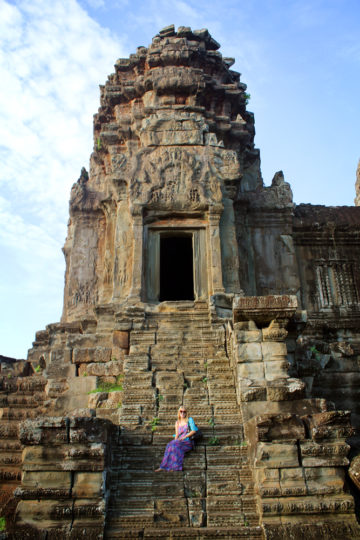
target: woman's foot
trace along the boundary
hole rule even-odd
[[[159,468],[154,471],[155,472],[159,472],[163,470],[162,468]]]

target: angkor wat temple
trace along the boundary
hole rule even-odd
[[[261,175],[259,150],[254,147],[254,115],[247,110],[248,94],[239,74],[231,69],[234,59],[223,57],[209,31],[170,26],[156,34],[148,48],[141,47],[127,59],[119,59],[100,93],[100,108],[94,118],[94,144],[89,173],[84,169],[71,191],[68,233],[64,248],[66,271],[62,320],[37,333],[26,362],[2,358],[0,378],[0,516],[7,525],[0,538],[19,539],[137,538],[156,539],[360,539],[357,517],[360,493],[360,208],[294,205],[291,188],[280,171],[275,174],[271,186],[265,187]],[[183,472],[155,473],[166,444],[172,437],[177,408],[185,404],[203,433],[203,439],[185,459]]]

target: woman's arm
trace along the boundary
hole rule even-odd
[[[192,417],[189,417],[188,425],[190,430],[185,436],[184,438],[188,438],[195,434],[198,429]]]

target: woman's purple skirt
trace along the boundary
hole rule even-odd
[[[173,440],[167,444],[164,455],[163,459],[160,465],[160,468],[169,471],[181,471],[183,466],[184,454],[193,448],[193,443],[189,440]]]

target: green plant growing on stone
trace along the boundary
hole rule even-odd
[[[116,383],[104,382],[96,388],[87,393],[90,394],[102,392],[106,392],[106,393],[118,391],[123,391],[123,387],[121,383]]]
[[[160,394],[157,394],[156,397],[156,403],[159,408],[159,406],[160,402],[164,400],[164,396]]]
[[[237,439],[235,443],[235,446],[242,447],[247,447],[247,441],[243,440]]]
[[[215,436],[211,438],[208,443],[211,446],[216,446],[220,444],[220,442],[218,437]]]
[[[203,377],[202,381],[205,385],[206,384],[208,379],[207,379],[206,375],[205,377]]]
[[[248,104],[251,97],[252,96],[248,93],[244,93],[245,104],[247,105]]]
[[[315,358],[316,360],[320,360],[320,354],[321,354],[319,350],[314,346],[312,346],[311,345],[310,350],[312,354]]]
[[[37,365],[34,369],[35,372],[37,373],[41,372],[41,368],[40,365]]]
[[[152,432],[156,431],[159,421],[159,418],[158,417],[154,417],[150,422],[151,430]]]
[[[101,148],[101,141],[99,136],[97,139],[97,149],[100,150]]]
[[[249,527],[250,524],[249,523],[246,516],[244,514],[244,525],[245,527]]]
[[[83,377],[87,377],[88,375],[88,374],[85,370],[83,373]]]
[[[10,373],[8,373],[7,376],[8,379],[12,378],[12,374]]]
[[[213,418],[210,418],[208,421],[208,425],[209,423],[210,427],[214,428],[215,426],[215,422]]]
[[[120,402],[117,403],[117,408],[121,408],[122,407],[122,403]]]
[[[4,531],[6,528],[6,521],[5,517],[0,517],[0,531]]]
[[[185,390],[189,388],[189,384],[185,381],[183,384],[183,386]]]
[[[207,368],[208,367],[208,363],[206,360],[204,363],[204,367]]]

